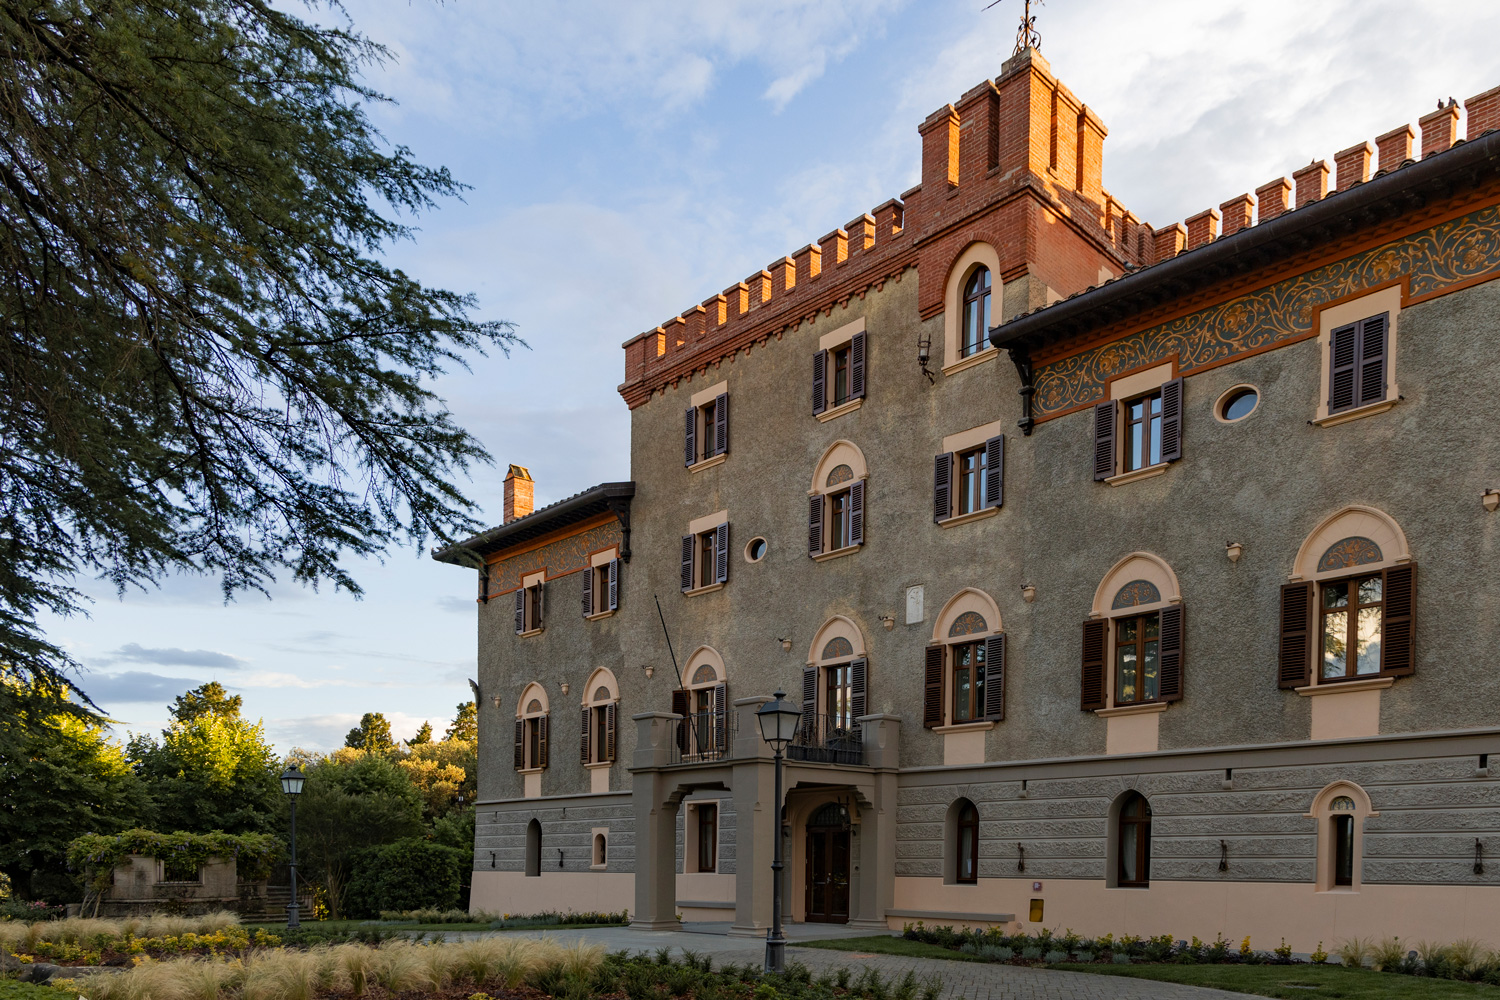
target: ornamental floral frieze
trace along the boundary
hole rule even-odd
[[[517,589],[526,574],[545,568],[549,579],[582,569],[589,563],[590,554],[621,542],[622,537],[619,522],[612,520],[582,532],[491,564],[489,568],[489,593],[492,597]]]
[[[1164,362],[1176,354],[1179,374],[1186,374],[1245,354],[1301,339],[1313,333],[1315,310],[1324,304],[1400,278],[1409,279],[1409,297],[1418,298],[1476,278],[1500,276],[1500,206],[1490,206],[1401,239],[1291,277],[1254,292],[1037,368],[1035,375],[1037,417],[1043,419],[1092,404],[1103,398],[1107,379],[1120,373]]]

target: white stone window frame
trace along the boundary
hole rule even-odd
[[[619,759],[619,742],[624,729],[620,724],[620,688],[614,672],[606,667],[598,667],[590,675],[584,686],[580,707],[589,710],[589,725],[593,726],[595,709],[612,705],[616,706],[616,757],[612,759],[602,758],[591,727],[590,750],[591,761],[583,766],[589,772],[592,794],[601,794],[609,792],[609,771]]]
[[[834,404],[834,373],[832,352],[851,345],[855,334],[867,333],[865,317],[860,317],[819,337],[818,350],[828,356],[825,384],[825,410],[815,414],[817,420],[824,423],[860,409],[865,399],[864,394],[840,404]],[[868,335],[866,341],[866,380],[868,384]]]
[[[722,863],[724,799],[718,797],[688,798],[683,804],[683,874],[719,874]],[[699,836],[699,808],[709,805],[715,809],[714,826],[715,839],[714,848],[714,866],[710,869],[703,869],[698,866],[700,841]]]
[[[590,621],[602,620],[617,614],[617,609],[608,608],[608,567],[611,562],[619,558],[619,545],[615,544],[590,554],[589,563],[584,571],[593,574],[591,593],[593,611],[584,617]]]
[[[1005,321],[1002,313],[1003,291],[999,255],[993,246],[984,242],[976,242],[969,245],[955,260],[949,271],[945,288],[942,372],[945,376],[951,376],[998,357],[999,350],[988,343],[988,330],[982,335],[981,340],[985,345],[969,357],[960,357],[964,288],[975,270],[982,266],[988,268],[991,274],[991,326],[997,326]]]
[[[688,524],[686,533],[694,538],[693,553],[692,576],[694,587],[681,593],[688,597],[695,597],[721,590],[726,586],[726,582],[717,582],[705,585],[700,583],[703,569],[701,565],[702,553],[701,543],[703,535],[716,529],[720,524],[730,524],[727,508],[692,520]],[[732,550],[732,532],[731,534],[731,552]]]
[[[523,723],[523,767],[516,772],[523,777],[523,798],[541,797],[541,776],[546,769],[531,758],[531,726],[539,724],[538,719],[549,718],[548,753],[549,761],[551,751],[550,702],[545,687],[537,681],[531,681],[524,687],[517,702],[515,718]],[[539,704],[539,709],[530,708],[534,702]]]
[[[591,871],[606,871],[608,866],[608,849],[609,827],[594,827],[591,831]]]
[[[1004,633],[1002,617],[997,604],[989,594],[977,588],[966,587],[954,594],[943,607],[935,619],[931,640],[931,644],[944,646],[942,701],[943,724],[931,730],[944,738],[944,765],[949,766],[984,763],[986,733],[997,725],[996,721],[985,718],[964,722],[953,722],[953,646],[984,641],[991,636]],[[984,618],[989,630],[984,632],[953,636],[948,634],[958,617],[970,611],[976,612]]]
[[[527,638],[539,635],[545,630],[545,617],[547,609],[546,584],[547,578],[546,569],[542,568],[526,574],[522,577],[520,590],[523,592],[525,629],[515,635],[519,638]],[[539,621],[536,612],[533,588],[540,588],[535,592],[542,595],[542,614]]]
[[[1348,780],[1338,780],[1324,787],[1314,798],[1311,809],[1303,816],[1316,821],[1315,893],[1357,894],[1362,886],[1362,869],[1364,857],[1364,829],[1366,820],[1381,815],[1373,807],[1371,798],[1362,787]],[[1351,884],[1347,886],[1335,886],[1336,845],[1333,832],[1334,800],[1341,797],[1353,799],[1353,852],[1351,870]]]
[[[729,455],[728,440],[724,452],[704,458],[704,443],[714,431],[714,426],[710,424],[706,425],[704,407],[713,402],[721,395],[729,396],[728,380],[724,380],[692,394],[689,400],[689,405],[695,412],[695,460],[688,468],[690,472],[697,473],[724,463]]]
[[[1141,398],[1161,391],[1162,386],[1178,377],[1178,360],[1175,355],[1168,360],[1111,377],[1106,384],[1108,399],[1115,405],[1115,424],[1113,474],[1102,481],[1115,488],[1163,474],[1173,463],[1165,460],[1133,470],[1122,471],[1126,446],[1125,421],[1125,405]]]
[[[1106,754],[1156,752],[1159,744],[1159,717],[1172,703],[1160,700],[1119,705],[1115,704],[1116,664],[1115,619],[1141,615],[1183,603],[1178,578],[1167,561],[1152,552],[1136,551],[1118,561],[1102,579],[1094,595],[1091,617],[1105,619],[1107,631],[1105,649],[1105,708],[1094,710],[1096,715],[1107,720]],[[1122,587],[1137,580],[1145,580],[1155,586],[1160,597],[1159,601],[1114,609],[1113,602]]]
[[[1406,299],[1408,279],[1403,278],[1334,300],[1318,308],[1316,318],[1318,333],[1316,341],[1320,369],[1319,392],[1313,424],[1326,428],[1387,411],[1400,402],[1400,391],[1396,379],[1399,318],[1402,306]],[[1384,313],[1388,315],[1385,369],[1386,390],[1384,400],[1329,415],[1329,400],[1332,371],[1330,345],[1332,332],[1349,324]]]
[[[820,562],[855,554],[864,546],[863,542],[832,549],[830,545],[832,525],[831,511],[828,500],[831,495],[847,491],[854,481],[865,481],[867,497],[864,512],[866,534],[869,520],[868,490],[869,468],[862,450],[850,440],[839,439],[828,446],[816,465],[807,495],[810,500],[815,497],[823,497],[822,529],[823,533],[822,551],[811,558]],[[852,473],[852,479],[830,486],[827,482],[829,474],[840,465],[847,465]]]

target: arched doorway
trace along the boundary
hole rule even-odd
[[[805,869],[805,918],[806,922],[847,923],[849,918],[850,888],[850,819],[847,809],[838,802],[830,802],[817,810],[809,819],[807,825],[807,851]]]

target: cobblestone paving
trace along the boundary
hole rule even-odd
[[[1245,1000],[1245,994],[1137,979],[992,964],[798,947],[793,941],[787,948],[787,962],[801,962],[816,974],[845,967],[858,971],[871,966],[884,977],[900,979],[910,970],[920,981],[936,974],[943,982],[943,997],[967,1000],[1152,1000]],[[716,965],[760,960],[764,954],[764,940],[698,933],[633,931],[626,928],[602,928],[589,930],[548,932],[544,935],[566,944],[578,939],[602,944],[610,950],[652,951],[664,947],[714,956]],[[541,936],[531,932],[510,932]],[[797,936],[809,939],[805,931]]]

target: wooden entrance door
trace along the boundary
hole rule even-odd
[[[826,807],[814,817],[814,821],[822,821],[817,825],[809,824],[807,831],[805,918],[807,922],[847,923],[849,914],[850,880],[850,834],[846,822],[830,823]],[[843,810],[836,807],[840,820],[846,816]]]

